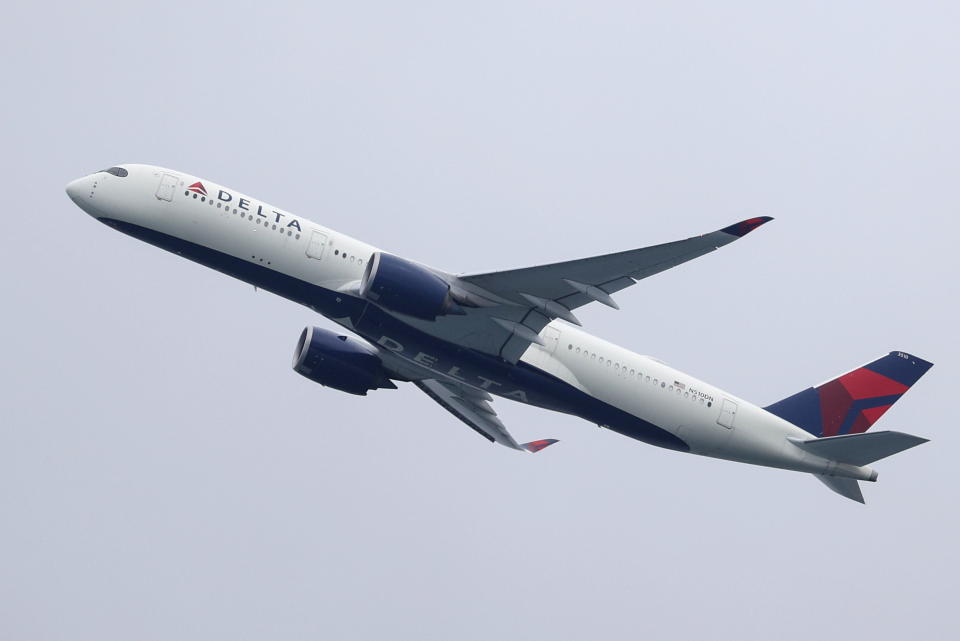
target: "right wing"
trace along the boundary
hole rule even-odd
[[[436,379],[422,379],[412,381],[430,397],[470,427],[489,440],[520,451],[536,452],[556,442],[556,439],[546,439],[520,444],[512,437],[489,404],[494,399],[485,392],[467,386],[449,382],[442,382]]]
[[[734,241],[772,219],[767,216],[742,221],[721,230],[683,240],[610,254],[550,264],[503,271],[458,276],[462,280],[523,306],[531,306],[530,297],[555,302],[570,310],[595,301],[617,308],[609,295],[633,284],[637,281],[711,252]]]
[[[709,253],[740,238],[772,219],[765,216],[744,220],[717,231],[673,242],[599,256],[503,271],[462,275],[456,279],[472,293],[492,302],[467,311],[467,318],[460,317],[450,322],[462,326],[471,323],[477,324],[474,334],[462,342],[465,346],[497,354],[509,362],[516,362],[532,342],[539,342],[538,333],[555,317],[580,325],[571,310],[595,301],[618,309],[610,295],[634,284],[640,280]]]

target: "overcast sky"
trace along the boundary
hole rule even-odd
[[[232,3],[217,11],[197,2],[11,3],[0,25],[4,97],[0,104],[5,205],[0,446],[0,639],[22,641],[271,639],[660,639],[957,638],[958,536],[957,329],[960,11],[956,2],[806,2],[792,9],[770,2],[487,3]],[[557,437],[563,442],[534,457],[490,445],[410,385],[360,398],[317,386],[289,370],[292,352],[303,325],[334,326],[310,311],[100,226],[71,203],[62,190],[68,180],[123,161],[159,164],[206,177],[396,253],[451,271],[485,271],[593,255],[689,237],[759,214],[777,218],[747,239],[621,292],[619,312],[597,305],[578,312],[587,329],[758,403],[767,404],[898,348],[937,364],[874,429],[901,429],[933,442],[877,464],[881,481],[865,485],[866,507],[838,497],[810,476],[660,451],[580,420],[497,400],[499,414],[518,439]]]

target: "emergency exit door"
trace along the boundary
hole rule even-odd
[[[723,399],[720,414],[717,420],[718,424],[729,429],[734,428],[734,422],[737,409],[737,404],[729,399]]]
[[[556,351],[559,341],[560,331],[553,327],[547,326],[545,329],[542,337],[545,343],[544,348],[548,353],[552,354]]]
[[[318,260],[322,258],[324,248],[327,241],[327,235],[321,232],[315,230],[311,232],[311,237],[306,250],[306,255],[310,257]]]

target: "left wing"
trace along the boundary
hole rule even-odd
[[[487,392],[450,382],[442,382],[436,379],[423,379],[414,381],[420,389],[470,427],[492,442],[496,442],[511,448],[534,453],[556,442],[556,439],[546,439],[520,444],[512,437],[489,404],[493,399]]]

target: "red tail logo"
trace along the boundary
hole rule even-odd
[[[207,197],[207,191],[200,181],[194,183],[188,187],[188,191],[194,192],[202,195]]]

